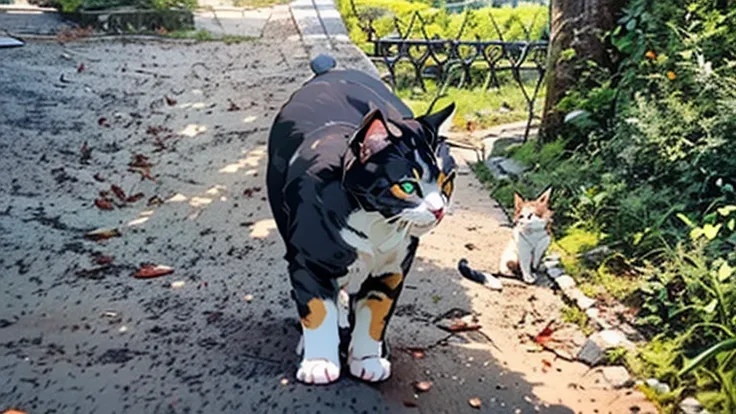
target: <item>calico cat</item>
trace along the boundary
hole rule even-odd
[[[351,328],[347,364],[352,375],[370,382],[383,381],[391,375],[391,366],[383,346],[386,328],[415,255],[419,237],[434,228],[443,218],[452,196],[456,166],[442,135],[442,127],[454,111],[454,104],[434,114],[418,117],[379,80],[359,71],[331,69],[335,64],[311,66],[328,67],[303,85],[280,110],[271,129],[268,144],[267,188],[270,206],[280,234],[286,246],[286,261],[303,333],[303,355],[296,376],[299,381],[312,384],[325,384],[337,380],[341,372],[339,326]]]
[[[551,241],[551,227],[553,211],[549,209],[549,202],[552,190],[550,187],[535,200],[526,201],[519,193],[514,193],[514,201],[515,211],[512,238],[507,245],[500,260],[499,273],[503,275],[512,275],[520,272],[523,280],[529,284],[535,283],[537,278],[536,272],[543,257]]]

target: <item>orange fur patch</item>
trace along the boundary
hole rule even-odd
[[[324,321],[326,317],[327,310],[323,300],[312,298],[307,304],[310,313],[303,318],[302,317],[301,322],[304,328],[309,329],[316,329],[320,327]]]
[[[391,188],[390,190],[392,194],[396,197],[400,199],[407,199],[411,196],[410,195],[404,192],[401,188],[399,184],[394,184]]]
[[[368,307],[371,311],[371,321],[369,329],[369,335],[376,341],[380,341],[386,325],[386,319],[390,311],[393,301],[384,294],[379,292],[372,292],[371,295],[376,296],[365,300],[363,305]]]
[[[391,274],[380,279],[381,282],[392,290],[396,289],[401,283],[403,280],[403,275],[398,273],[394,273],[396,274]]]

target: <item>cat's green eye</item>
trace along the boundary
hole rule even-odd
[[[415,190],[415,184],[411,182],[404,182],[400,184],[401,189],[407,194],[412,194]]]

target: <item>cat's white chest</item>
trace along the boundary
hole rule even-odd
[[[406,254],[411,241],[408,233],[395,224],[388,224],[380,213],[371,213],[360,210],[350,215],[347,221],[347,227],[339,233],[344,241],[356,249],[358,254],[358,259],[350,266],[348,274],[338,280],[339,284],[347,289],[349,293],[356,293],[365,279],[370,275],[377,276],[389,273],[402,273],[401,264]]]

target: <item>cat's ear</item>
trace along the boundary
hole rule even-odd
[[[518,213],[522,208],[524,203],[524,199],[523,198],[518,192],[514,192],[514,208],[516,213]]]
[[[387,126],[381,110],[375,109],[365,116],[361,125],[351,141],[350,146],[354,156],[363,164],[372,156],[390,145],[390,137]]]
[[[427,126],[433,133],[432,141],[430,144],[433,148],[438,144],[442,137],[446,135],[449,131],[456,108],[455,103],[451,103],[450,105],[437,112],[419,117],[418,120]]]
[[[549,203],[552,191],[552,187],[550,187],[544,191],[539,197],[537,200],[537,202],[543,205],[548,206],[549,206]]]

